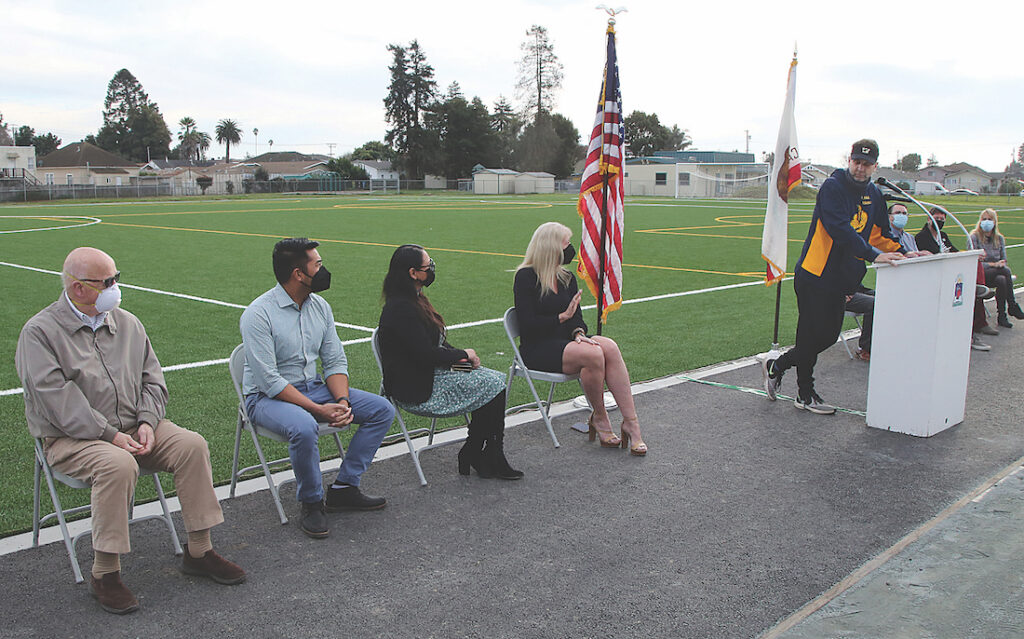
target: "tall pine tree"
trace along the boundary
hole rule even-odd
[[[170,132],[155,102],[151,101],[134,75],[126,69],[120,69],[108,84],[103,113],[104,123],[96,136],[97,145],[109,151],[135,161],[146,161],[152,157],[166,156],[170,149]]]
[[[424,117],[436,99],[437,89],[433,68],[426,60],[426,56],[417,41],[413,40],[408,47],[392,44],[387,47],[394,57],[389,69],[391,77],[388,94],[384,100],[387,122],[392,126],[387,130],[385,140],[396,150],[397,156],[395,163],[410,179],[421,179],[436,150],[436,136],[424,129]]]

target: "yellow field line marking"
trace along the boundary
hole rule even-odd
[[[102,222],[108,225],[161,230],[180,231],[253,237],[277,239],[282,239],[281,235],[264,234],[248,232],[243,232],[209,229],[200,229],[176,227],[109,222]],[[398,244],[383,243],[364,241],[315,238],[309,238],[322,243],[333,243],[392,248],[398,248]],[[495,252],[475,251],[464,249],[454,249],[435,247],[423,247],[429,250],[436,251],[507,257],[522,258],[522,255]]]
[[[191,215],[200,214],[231,213],[281,212],[288,211],[294,211],[329,210],[328,208],[322,207],[289,207],[285,208],[236,209],[229,209],[198,211],[171,211],[139,213],[122,213],[105,215],[104,218],[121,217],[150,216]]]
[[[686,236],[729,239],[738,239],[757,240],[759,241],[763,238],[756,236],[734,236],[721,234],[695,233],[671,231],[663,231],[655,234]],[[805,240],[801,239],[789,238],[788,241],[802,244]],[[644,231],[636,231],[639,232],[646,232]]]
[[[202,214],[280,212],[303,211],[329,211],[335,209],[361,209],[372,210],[396,208],[395,204],[381,203],[369,203],[363,204],[347,203],[313,207],[250,208],[246,209],[224,209],[159,212],[125,213],[109,214],[104,217],[168,216],[175,215],[193,215]],[[485,204],[491,204],[486,202],[460,202],[458,206],[450,206],[443,202],[429,202],[399,205],[401,209],[406,210],[414,209],[419,210],[474,210]],[[530,203],[524,202],[516,206],[527,206],[531,208],[550,208],[554,205],[548,203]]]
[[[281,239],[281,235],[261,234],[257,233],[206,229],[199,229],[111,222],[102,222],[107,225],[148,229],[192,232],[277,239]],[[647,269],[747,277],[747,274],[679,267],[631,264],[622,264],[624,266]],[[494,252],[426,246],[425,250],[478,255],[507,257],[522,259],[524,255]],[[396,248],[400,245],[395,244],[350,240],[344,240],[321,238],[309,238],[324,243],[333,243],[392,248]]]

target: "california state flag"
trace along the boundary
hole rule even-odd
[[[770,285],[786,275],[788,232],[788,194],[801,183],[801,166],[799,158],[794,112],[797,60],[795,54],[789,70],[786,99],[773,159],[770,175],[765,222],[762,239],[762,256],[767,262],[765,280],[765,285]]]

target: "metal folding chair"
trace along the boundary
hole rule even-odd
[[[549,409],[551,405],[556,384],[564,382],[578,381],[582,392],[582,383],[578,374],[572,375],[529,369],[523,360],[516,341],[521,336],[516,309],[512,307],[506,310],[503,319],[503,325],[513,351],[513,361],[510,367],[508,375],[506,397],[506,415],[511,412],[530,407],[535,407],[540,412],[555,447],[561,447],[553,430],[549,415]],[[521,377],[526,380],[535,401],[509,408],[508,403],[511,392],[511,383],[515,377]],[[534,385],[534,381],[550,383],[549,393],[546,401],[542,401]]]
[[[77,558],[75,548],[79,539],[85,535],[90,534],[91,530],[84,531],[71,538],[65,518],[75,514],[90,511],[91,507],[86,505],[68,509],[63,508],[56,490],[55,480],[75,489],[88,489],[91,485],[64,474],[52,468],[47,461],[40,438],[34,438],[35,459],[34,473],[33,531],[32,547],[38,546],[40,529],[43,524],[52,519],[57,519],[74,573],[76,583],[83,583],[84,579]],[[160,519],[164,521],[170,532],[175,555],[181,556],[183,552],[157,472],[140,468],[140,476],[151,476],[154,482],[156,493],[162,508],[162,514],[134,517],[134,495],[128,500],[129,524],[155,519]],[[54,511],[44,516],[40,516],[41,489],[41,476],[45,477]]]
[[[853,318],[858,329],[862,330],[862,325],[860,319],[863,315],[862,313],[855,313],[851,311],[844,311],[844,318]],[[842,333],[840,330],[840,334],[837,340],[838,342],[842,343],[847,352],[850,359],[854,359],[854,355]]]
[[[406,443],[422,487],[427,484],[418,456],[424,451],[454,443],[459,440],[434,443],[434,437],[438,419],[443,418],[438,415],[407,412],[421,416],[431,418],[430,428],[417,428],[410,431],[407,427],[401,414],[404,409],[391,397],[386,392],[383,381],[383,367],[379,349],[378,332],[379,328],[375,328],[372,333],[371,346],[374,357],[381,375],[381,382],[379,394],[389,400],[395,409],[395,414],[401,431],[400,435]],[[427,434],[427,444],[419,448],[415,447],[411,438],[425,433]],[[386,444],[397,440],[398,433],[385,439]],[[470,423],[470,415],[462,415],[466,425]]]
[[[290,459],[285,457],[267,462],[266,458],[257,436],[261,436],[278,442],[287,443],[287,438],[252,422],[247,414],[241,386],[245,360],[244,346],[240,344],[232,352],[229,361],[229,368],[232,381],[238,400],[238,405],[231,482],[229,496],[234,497],[238,478],[249,471],[262,468],[265,477],[282,525],[289,523],[279,496],[279,487],[291,480],[284,480],[279,484],[275,484],[269,468],[290,463]],[[260,464],[238,469],[241,436],[243,430],[250,433]],[[349,427],[333,428],[324,423],[318,423],[318,437],[333,436],[338,449],[340,460],[344,460],[344,449],[338,434]]]

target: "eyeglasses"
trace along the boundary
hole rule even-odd
[[[415,270],[420,271],[424,271],[435,272],[436,268],[435,260],[430,259],[427,266],[416,267]]]
[[[97,282],[102,283],[104,289],[112,286],[115,282],[119,282],[121,274],[120,271],[117,271],[114,276],[103,279],[75,278],[82,282]]]

